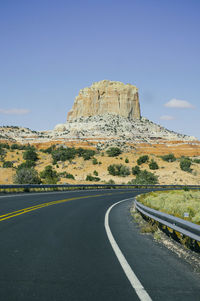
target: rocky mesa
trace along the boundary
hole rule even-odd
[[[89,87],[82,89],[75,99],[74,104],[68,115],[66,123],[59,124],[52,130],[38,132],[25,128],[6,126],[0,128],[0,139],[6,141],[24,143],[33,143],[39,147],[59,143],[67,145],[82,146],[86,145],[94,147],[100,150],[105,149],[110,146],[118,146],[126,151],[135,149],[138,153],[150,153],[161,154],[173,152],[178,155],[187,155],[196,156],[200,155],[200,143],[195,137],[177,133],[151,121],[141,115],[138,89],[134,85],[126,84],[116,81],[103,80],[99,82],[94,83]]]
[[[76,98],[72,109],[68,112],[67,121],[75,120],[82,117],[86,117],[110,114],[121,116],[127,118],[131,120],[136,119],[140,119],[141,115],[140,110],[140,106],[138,93],[138,89],[134,86],[130,84],[126,84],[116,81],[103,80],[98,82],[93,83],[90,87],[85,88],[81,90]]]
[[[91,87],[82,89],[79,93],[75,100],[73,107],[68,114],[66,123],[57,125],[54,130],[54,136],[63,138],[84,139],[95,139],[97,141],[101,139],[108,140],[112,140],[112,142],[121,141],[132,143],[137,142],[144,142],[151,143],[157,140],[180,141],[193,141],[197,140],[196,138],[171,131],[161,126],[150,121],[146,118],[141,116],[138,89],[134,86],[130,84],[126,84],[119,82],[104,80],[92,84]]]

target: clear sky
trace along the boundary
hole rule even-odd
[[[76,0],[1,0],[0,6],[0,125],[16,125],[28,127],[34,130],[41,130],[52,129],[56,124],[65,122],[67,115],[79,90],[97,81],[105,79],[121,81],[135,85],[139,88],[142,115],[155,122],[175,131],[195,136],[200,139],[200,20],[200,0]]]

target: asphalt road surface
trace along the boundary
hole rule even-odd
[[[151,236],[140,234],[137,224],[133,222],[129,211],[135,195],[142,192],[137,190],[102,190],[100,191],[82,191],[32,194],[0,196],[0,301],[46,301],[107,301],[160,300],[165,301],[182,300],[195,301],[200,300],[200,277],[192,271],[191,267],[175,254],[153,240]],[[112,239],[107,234],[109,230],[126,261],[123,269],[120,263],[112,246]],[[130,199],[117,204],[111,209],[108,217],[109,229],[105,228],[105,216],[110,206],[124,199]],[[128,279],[129,275],[133,283]],[[129,269],[127,273],[127,264]]]

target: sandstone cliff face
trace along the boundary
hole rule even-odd
[[[67,121],[72,121],[82,117],[97,116],[99,115],[110,114],[121,116],[127,118],[131,120],[136,119],[140,119],[141,116],[140,111],[140,106],[139,102],[138,89],[134,86],[130,84],[124,84],[120,82],[105,80],[98,82],[94,83],[91,87],[80,90],[79,94],[76,98],[72,110],[70,110],[67,117]]]

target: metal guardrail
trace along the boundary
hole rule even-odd
[[[148,217],[160,223],[161,224],[166,226],[186,236],[199,242],[200,242],[200,226],[191,222],[173,216],[153,209],[145,206],[139,202],[135,200],[135,207],[139,212]]]
[[[58,190],[56,191],[65,190],[75,190],[96,189],[129,189],[151,189],[155,190],[178,189],[184,189],[186,186],[184,185],[158,185],[160,184],[155,185],[143,184],[145,185],[129,184],[103,184],[97,183],[99,184],[18,184],[4,185],[0,185],[0,193],[22,192],[39,191],[45,191]],[[200,185],[188,185],[187,184],[187,188],[192,189],[200,189]]]

